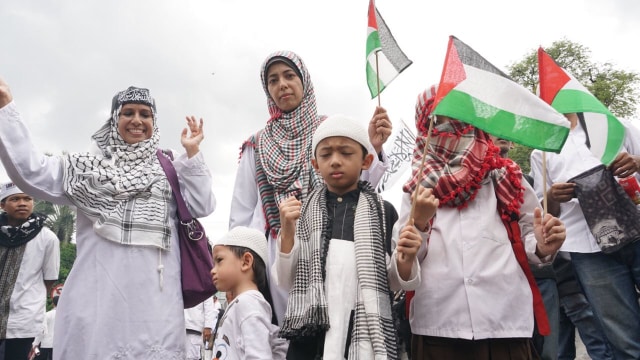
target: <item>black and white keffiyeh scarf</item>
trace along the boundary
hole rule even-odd
[[[68,155],[64,162],[64,189],[68,197],[78,209],[94,221],[93,227],[96,233],[104,238],[121,244],[151,246],[168,249],[170,245],[169,204],[172,199],[171,189],[156,154],[159,142],[155,102],[147,89],[131,87],[114,95],[111,117],[92,137],[102,154],[78,153]],[[153,113],[153,134],[149,139],[133,144],[126,143],[118,132],[118,118],[123,105],[129,103],[138,103],[150,106]]]
[[[10,299],[14,289],[26,247],[28,242],[35,238],[43,228],[46,217],[38,214],[32,214],[24,223],[19,226],[12,226],[7,224],[7,216],[5,212],[0,215],[0,339],[5,339],[6,335],[10,305]]]
[[[360,193],[356,208],[354,224],[354,245],[358,284],[354,321],[348,359],[397,359],[396,338],[392,315],[386,264],[385,235],[386,229],[383,200],[366,182],[359,183]],[[328,305],[324,289],[326,256],[331,238],[332,228],[328,212],[326,199],[327,187],[322,185],[312,192],[303,206],[301,217],[297,223],[296,238],[300,245],[300,253],[293,286],[289,294],[286,314],[280,332],[281,336],[290,340],[318,336],[329,329]],[[360,347],[373,349],[373,354],[362,354],[358,351]]]

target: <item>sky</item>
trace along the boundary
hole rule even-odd
[[[205,139],[201,147],[212,173],[218,205],[215,212],[203,221],[211,239],[226,232],[240,145],[247,137],[264,126],[268,117],[266,97],[260,82],[261,64],[270,53],[284,48],[298,53],[307,65],[315,88],[319,113],[328,115],[342,112],[367,124],[378,101],[370,99],[365,78],[365,47],[368,0],[192,0],[176,1],[150,0],[70,1],[3,0],[0,4],[0,75],[10,86],[16,103],[39,150],[55,154],[88,150],[90,136],[107,120],[112,95],[131,85],[149,88],[156,100],[162,147],[181,151],[180,136],[187,114],[204,118]],[[572,0],[554,1],[458,0],[440,1],[418,0],[377,0],[376,5],[401,48],[414,63],[382,92],[381,101],[396,128],[404,121],[413,127],[414,102],[418,93],[439,80],[449,35],[453,34],[502,70],[540,46],[549,46],[556,40],[567,39],[589,47],[593,61],[610,62],[622,69],[639,72],[640,0]],[[382,195],[399,206],[400,188],[395,186]],[[0,168],[0,182],[9,180]]]

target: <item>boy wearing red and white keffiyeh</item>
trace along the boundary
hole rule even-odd
[[[435,120],[430,113],[437,89],[433,87],[419,95],[416,107],[416,123],[418,131],[414,153],[412,178],[403,186],[405,191],[399,224],[409,218],[410,196],[418,184],[432,190],[439,201],[439,208],[431,222],[430,231],[417,256],[421,269],[422,282],[410,304],[410,320],[412,332],[412,359],[470,358],[477,359],[535,359],[529,342],[534,324],[534,314],[539,326],[545,327],[546,317],[541,299],[527,263],[542,264],[549,261],[564,241],[566,229],[560,220],[548,214],[543,217],[533,189],[523,180],[520,168],[510,160],[499,157],[499,150],[482,130],[447,117],[439,116]],[[429,143],[426,144],[429,121],[436,121]],[[425,155],[424,168],[419,167]]]

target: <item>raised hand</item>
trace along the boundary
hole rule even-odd
[[[184,128],[181,135],[181,144],[185,149],[189,158],[195,156],[199,151],[199,146],[204,138],[203,131],[203,119],[201,118],[198,122],[194,116],[187,116],[186,118],[188,129]]]
[[[375,110],[373,115],[370,121],[368,128],[369,139],[375,150],[378,155],[382,150],[382,146],[387,140],[390,136],[392,132],[392,124],[389,118],[386,110],[382,107],[378,106]]]
[[[566,228],[562,221],[550,214],[546,214],[543,219],[541,208],[536,208],[534,211],[534,232],[537,243],[536,253],[540,258],[554,254],[562,245],[566,237]]]
[[[424,231],[427,227],[428,223],[435,214],[439,205],[439,201],[433,193],[433,189],[425,187],[419,184],[416,189],[417,194],[412,194],[411,201],[415,201],[413,219],[414,224],[420,231]]]
[[[0,108],[2,108],[11,102],[13,98],[8,85],[0,76]]]
[[[290,197],[281,202],[279,206],[281,230],[280,228],[281,250],[282,253],[289,253],[293,247],[296,225],[296,223],[300,216],[302,203],[292,195]]]

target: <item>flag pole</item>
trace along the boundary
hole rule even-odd
[[[434,122],[435,122],[435,116],[431,120],[429,125],[426,139],[421,161],[417,175],[420,180],[421,180],[430,141]],[[416,187],[412,196],[412,203],[408,223],[408,225],[414,225],[414,216],[417,199],[417,194],[422,181],[417,181]],[[404,260],[405,256],[404,252],[399,254],[401,260]]]
[[[422,174],[424,169],[425,161],[428,150],[429,145],[432,131],[435,120],[435,116],[430,122],[426,139],[426,141],[422,157],[420,166],[417,175],[420,180],[421,180]],[[412,196],[413,197],[409,220],[412,225],[414,221],[414,216],[418,190],[421,182],[422,181],[418,181],[416,188]]]
[[[376,77],[377,89],[377,93],[378,107],[381,107],[380,87],[379,67],[378,64],[378,51],[375,52],[376,68]],[[384,138],[382,134],[380,134],[380,137],[383,142],[384,140]]]
[[[547,181],[546,183],[547,175],[546,157],[546,153],[544,150],[542,153],[542,175],[543,197],[543,218],[547,213],[547,205],[548,201],[547,196]]]
[[[380,80],[379,73],[378,58],[378,54],[379,50],[377,50],[378,51],[375,51],[376,68],[376,72],[377,92],[377,96],[378,104],[379,108],[381,106],[380,89]]]

